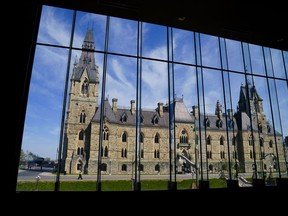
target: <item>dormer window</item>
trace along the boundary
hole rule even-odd
[[[127,114],[125,113],[123,113],[121,117],[121,121],[122,123],[126,123],[128,118]]]
[[[154,116],[152,121],[154,125],[158,125],[159,121],[159,119],[157,115]]]
[[[267,132],[270,133],[271,133],[271,129],[270,125],[267,125]]]
[[[223,124],[222,120],[220,120],[218,119],[216,123],[216,125],[218,128],[222,128]]]
[[[210,120],[206,117],[204,121],[204,126],[206,127],[210,127]]]

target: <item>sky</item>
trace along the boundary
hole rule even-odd
[[[72,50],[72,57],[68,59],[69,50],[65,48],[50,47],[38,45],[35,54],[27,108],[22,146],[22,150],[32,152],[38,156],[56,159],[59,142],[66,73],[68,64],[70,60],[69,77],[75,60],[80,57],[81,51]],[[130,107],[130,100],[136,100],[137,59],[113,55],[107,55],[107,71],[105,96],[111,104],[112,98],[117,98],[119,107]],[[154,60],[142,60],[142,109],[155,109],[158,102],[168,103],[168,67],[167,63]],[[68,47],[70,43],[73,15],[73,11],[69,10],[45,6],[42,11],[41,19],[37,42]],[[118,53],[135,56],[137,55],[137,33],[138,25],[136,21],[110,17],[110,22],[108,51]],[[105,43],[106,16],[81,12],[77,12],[73,42],[73,47],[81,48],[87,29],[93,29],[95,42],[95,49],[103,52]],[[143,22],[142,31],[142,56],[162,60],[167,60],[167,27]],[[174,77],[175,97],[182,97],[189,111],[197,104],[196,68],[194,66],[173,64]],[[217,100],[224,106],[224,96],[222,86],[222,74],[220,70],[212,69],[203,69],[205,105],[206,113],[214,113]],[[173,61],[195,64],[195,58],[193,32],[173,28]],[[201,41],[202,63],[205,67],[221,68],[220,55],[217,37],[201,34]],[[228,66],[230,70],[243,71],[244,65],[242,57],[241,43],[227,38],[226,43],[228,58]],[[279,106],[273,105],[273,110],[279,110],[282,119],[288,119],[288,115],[286,110],[288,106],[287,85],[284,81],[276,81],[276,86],[270,87],[273,97],[272,101],[277,101],[276,96],[280,101]],[[261,47],[250,44],[251,65],[253,74],[265,75],[265,66]],[[230,73],[231,91],[232,101],[227,101],[236,110],[241,84],[245,84],[245,78],[243,74]],[[269,98],[266,79],[261,77],[254,77],[254,83],[260,96],[264,99],[264,109],[268,120],[272,120],[270,106],[267,102]],[[285,78],[284,66],[280,50],[270,49],[273,62],[273,70],[276,77]],[[99,67],[99,76],[100,84],[98,105],[100,101],[102,84],[103,64],[104,55],[100,53],[95,53],[96,63]],[[288,136],[288,121],[279,121],[280,117],[273,115],[279,130]],[[287,59],[288,54],[284,53]]]

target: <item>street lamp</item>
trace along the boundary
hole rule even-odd
[[[235,163],[235,179],[238,179],[238,160],[236,160]]]
[[[38,182],[39,182],[41,178],[38,174],[38,176],[36,176],[36,191],[38,191]]]

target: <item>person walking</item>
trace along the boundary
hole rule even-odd
[[[78,180],[81,179],[82,180],[83,179],[82,177],[82,173],[81,169],[78,176]]]

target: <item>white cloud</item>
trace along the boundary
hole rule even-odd
[[[48,7],[44,6],[42,11],[38,37],[38,42],[55,44],[60,45],[64,45],[68,46],[69,45],[71,33],[72,19],[73,12],[68,10],[61,9],[52,7]]]

